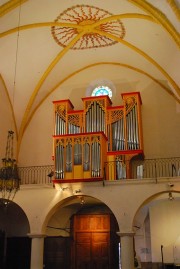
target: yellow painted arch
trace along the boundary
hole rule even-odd
[[[101,65],[115,65],[115,66],[127,68],[146,76],[152,80],[156,83],[162,88],[169,94],[180,104],[180,99],[176,98],[178,97],[162,83],[152,76],[146,72],[140,69],[123,63],[106,62],[102,62],[100,63],[95,63],[82,68],[77,70],[62,80],[51,89],[49,93],[44,96],[44,97],[34,109],[28,119],[24,127],[23,133],[24,133],[32,119],[34,115],[39,108],[48,97],[60,86],[69,79],[78,74],[88,69]],[[19,144],[18,153],[20,149],[20,142]]]
[[[164,27],[173,38],[178,45],[180,44],[179,34],[177,32],[165,16],[160,11],[150,4],[144,0],[128,0],[142,8],[152,16],[143,15],[138,13],[138,18],[145,18],[154,22],[153,18]],[[22,138],[21,133],[23,135],[30,110],[38,92],[44,81],[52,70],[56,64],[63,56],[73,45],[73,41],[71,41],[69,45],[61,52],[57,56],[52,62],[47,69],[44,74],[41,78],[30,99],[21,125],[20,132],[20,142]],[[122,43],[135,51],[148,60],[153,64],[165,75],[176,90],[179,95],[179,89],[175,82],[171,78],[155,61],[142,51],[137,48],[129,43],[128,44],[124,39]],[[133,15],[124,14],[119,15],[115,15],[104,19],[98,22],[91,25],[91,29],[94,33],[99,31],[94,28],[103,23],[112,20],[117,19],[121,19],[123,15],[126,19]],[[41,27],[37,24],[33,24],[28,26],[23,26],[19,28],[12,29],[1,34],[1,37],[14,32],[14,31],[21,30],[29,29],[28,27],[32,28],[33,27]],[[77,40],[81,37],[79,36],[86,33],[86,26],[80,27],[83,27],[79,30],[83,31],[77,36]],[[17,2],[21,3],[21,1],[12,0],[7,3],[13,3]],[[108,37],[108,33],[98,32],[102,35]],[[49,25],[44,25],[47,23],[42,23],[41,26],[51,26]],[[111,35],[111,38],[116,39],[116,37]],[[68,27],[73,26],[71,23]],[[77,27],[77,25],[73,25]]]
[[[175,1],[173,0],[167,0],[168,3],[172,9],[172,10],[176,16],[179,21],[180,21],[180,7],[179,9]]]
[[[77,25],[78,24],[66,23],[50,22],[44,22],[42,23],[36,23],[24,25],[17,27],[11,29],[7,31],[1,33],[0,36],[1,38],[14,33],[18,31],[21,31],[35,28],[48,27],[56,26],[63,27],[67,27],[74,28],[79,30],[83,30],[83,26]]]
[[[30,98],[26,109],[24,114],[19,132],[18,144],[18,148],[19,148],[19,144],[21,141],[24,131],[24,126],[26,125],[26,121],[28,117],[29,112],[37,95],[40,88],[47,77],[54,67],[64,55],[85,33],[83,30],[82,32],[75,37],[70,43],[70,44],[63,49],[55,58],[48,67],[39,81],[33,92],[33,93]]]
[[[111,34],[97,30],[91,30],[95,33],[97,33],[102,36],[102,35],[114,40],[125,45],[126,46],[135,51],[142,56],[157,68],[167,79],[171,84],[176,91],[179,96],[180,96],[180,89],[176,83],[162,67],[152,58],[147,54],[141,50],[130,43],[126,41]]]
[[[178,45],[179,47],[180,45],[180,35],[176,30],[174,27],[163,13],[158,9],[145,0],[128,0],[128,1],[142,9],[151,15],[157,22],[161,24],[163,28],[167,31]]]
[[[89,31],[100,34],[123,44],[131,49],[135,51],[146,59],[151,63],[157,68],[158,68],[161,73],[165,76],[175,89],[180,96],[180,90],[178,86],[175,82],[162,67],[149,56],[141,50],[124,40],[108,33],[104,32],[94,29],[94,24],[91,25],[84,25],[83,27],[84,31],[83,31],[72,40],[66,48],[58,54],[58,56],[54,59],[45,72],[41,78],[34,91],[31,97],[25,113],[25,118],[28,116],[28,112],[30,109],[39,90],[45,80],[54,67],[57,63],[64,55],[80,38],[82,36],[86,33],[86,30]],[[25,119],[23,120],[25,123]]]
[[[21,31],[35,28],[46,27],[58,26],[61,27],[67,27],[77,29],[80,31],[83,31],[86,26],[84,25],[80,25],[71,23],[53,22],[45,22],[41,23],[36,23],[24,25],[17,27],[11,29],[4,32],[0,33],[0,37],[4,37],[10,34],[12,34],[18,31]],[[148,20],[152,22],[156,23],[156,22],[151,16],[137,13],[128,13],[126,14],[114,15],[103,19],[91,25],[94,27],[96,27],[104,23],[108,23],[106,22],[122,19],[136,19],[134,18]]]
[[[163,13],[145,0],[128,0],[128,1],[149,13],[151,16],[144,15],[142,14],[138,14],[139,18],[145,16],[147,20],[155,21],[162,25],[162,26],[171,36],[177,44],[179,47],[180,45],[180,36],[179,34],[174,27]],[[0,7],[0,16],[4,15],[5,14],[13,9],[19,5],[27,1],[28,0],[12,0]],[[179,20],[180,14],[180,13],[176,5],[175,5],[173,0],[167,0],[173,9],[173,10],[178,18]],[[122,14],[120,15],[116,15],[109,17],[109,22],[114,16],[114,19],[129,18],[132,16],[129,14]],[[108,17],[104,19],[99,21],[99,24],[103,23],[108,21]],[[29,24],[29,27],[39,27],[38,24],[33,24],[30,26]],[[13,32],[15,30],[8,30],[6,34]],[[42,23],[40,27],[45,26],[47,26]],[[5,33],[3,33],[4,37]],[[24,28],[20,29],[23,30],[23,29]],[[118,17],[121,16],[123,17]]]
[[[0,17],[4,16],[5,15],[14,9],[21,5],[25,2],[29,0],[11,0],[1,6],[0,7]]]
[[[95,29],[96,26],[97,28],[100,24],[105,23],[111,20],[116,20],[124,17],[125,18],[132,18],[151,19],[151,17],[145,15],[139,14],[123,14],[119,15],[115,15],[108,18],[103,19],[91,25],[87,25],[79,26],[75,24],[63,23],[40,23],[22,26],[19,28],[15,28],[5,32],[1,34],[1,37],[19,30],[23,30],[35,27],[39,27],[50,26],[54,25],[67,27],[78,28],[79,31],[89,31],[89,30],[95,33],[99,33],[101,35],[105,36],[122,43],[135,51],[140,54],[148,60],[153,64],[166,76],[178,93],[179,95],[179,89],[178,87],[168,74],[162,69],[160,65],[158,65],[155,61],[142,51],[138,49],[138,48],[123,40],[117,37],[107,33]],[[70,47],[72,47],[72,46],[70,42]]]
[[[124,40],[108,33],[100,31],[96,29],[94,29],[94,24],[90,24],[92,25],[84,25],[82,28],[86,30],[80,32],[69,44],[69,45],[62,50],[51,63],[46,70],[37,85],[32,94],[27,106],[21,125],[19,135],[19,144],[21,140],[24,132],[29,113],[35,99],[40,88],[47,77],[54,67],[58,62],[73,45],[85,34],[90,31],[105,36],[118,42],[122,43],[127,46],[131,49],[135,51],[146,59],[158,69],[168,80],[172,85],[178,94],[179,96],[180,94],[180,90],[178,86],[175,82],[162,67],[149,56],[141,50]]]

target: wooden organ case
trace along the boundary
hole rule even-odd
[[[141,98],[139,92],[122,93],[123,106],[112,106],[112,102],[108,96],[101,96],[82,98],[83,104],[83,110],[75,110],[70,100],[66,100],[54,101],[54,122],[53,153],[55,178],[55,183],[86,181],[113,180],[131,178],[131,159],[135,156],[143,156],[143,142],[142,135],[141,112]]]

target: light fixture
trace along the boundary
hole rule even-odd
[[[80,204],[83,205],[85,204],[85,200],[83,196],[81,196],[80,199]]]
[[[63,191],[69,190],[71,188],[67,187],[63,187],[62,190]]]
[[[77,196],[80,200],[80,204],[83,205],[85,204],[85,201],[84,196]]]
[[[53,175],[54,177],[54,173],[51,169],[51,172],[47,175],[49,178],[51,182]]]
[[[74,190],[74,194],[77,194],[81,193],[81,189],[76,189],[78,190]]]
[[[173,195],[172,197],[172,192],[169,192],[168,200],[169,199],[171,201],[175,200],[174,199]]]
[[[5,156],[2,160],[2,166],[0,169],[0,191],[1,197],[0,201],[3,205],[7,206],[14,198],[20,186],[20,180],[18,174],[17,164],[15,159],[13,157],[13,146],[14,132],[10,130],[8,132],[6,150]],[[19,37],[20,27],[21,7],[21,0],[19,2],[18,22],[17,33],[16,51],[15,56],[14,82],[13,85],[12,104],[13,116],[14,114],[14,102],[16,83],[17,67],[18,57]],[[16,129],[16,124],[14,121],[14,125]]]
[[[0,186],[1,198],[1,202],[5,205],[6,205],[11,201],[14,199],[16,193],[19,189],[20,184],[20,180],[18,174],[17,166],[16,161],[13,157],[13,144],[14,132],[12,131],[8,131],[7,142],[6,149],[5,158],[2,159],[2,167],[0,170]]]
[[[170,182],[168,183],[168,187],[172,188],[173,186],[174,188],[174,184]]]

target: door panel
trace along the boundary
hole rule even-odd
[[[109,269],[110,257],[109,252],[110,254],[109,247],[109,232],[104,232],[106,233],[92,233],[92,260],[93,264],[92,268],[96,269],[106,268],[104,269]]]
[[[70,264],[71,254],[70,256],[71,250],[71,239],[68,237],[64,237],[58,236],[60,237],[46,237],[44,241],[44,264],[46,269],[60,269],[60,268],[64,269],[68,269],[70,268]]]
[[[110,231],[110,219],[109,215],[75,215],[74,218],[74,231],[84,232],[87,231],[106,231]]]
[[[75,251],[74,256],[75,261],[74,265],[74,269],[110,269],[110,220],[109,215],[76,215],[74,218],[74,237],[75,241],[74,250]]]
[[[85,235],[81,233],[77,233],[76,236],[77,241],[76,242],[76,269],[87,269],[85,268],[92,269],[102,269],[109,269],[109,237],[107,232],[105,233],[100,234],[90,233],[85,233]]]
[[[91,253],[91,233],[86,233],[77,232],[76,235],[76,247],[75,245],[76,251],[76,268],[80,269],[82,268],[86,269],[90,269]]]

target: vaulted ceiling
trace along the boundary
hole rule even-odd
[[[86,85],[90,80],[102,75],[116,81],[124,79],[135,82],[136,75],[142,81],[147,78],[157,84],[180,104],[180,49],[180,37],[179,33],[180,27],[180,0],[107,0],[103,1],[93,0],[68,0],[64,1],[56,0],[1,0],[0,15],[1,38],[0,49],[1,83],[6,92],[13,111],[16,128],[20,141],[29,123],[46,99],[65,83],[71,87],[77,88]]]

